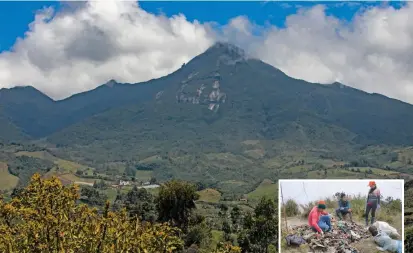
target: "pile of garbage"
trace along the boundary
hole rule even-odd
[[[286,237],[287,245],[291,246],[295,245],[298,246],[302,244],[308,244],[309,248],[314,252],[341,253],[358,253],[358,250],[350,245],[351,244],[364,239],[371,237],[371,235],[365,227],[352,222],[338,221],[331,231],[325,232],[323,236],[319,236],[307,225],[303,225],[294,227],[290,234]]]

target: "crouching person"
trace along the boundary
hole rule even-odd
[[[322,235],[326,232],[330,231],[332,227],[331,224],[331,219],[329,214],[325,211],[326,207],[326,205],[324,201],[319,201],[318,205],[312,208],[312,210],[310,211],[308,219],[309,225],[312,229]]]
[[[402,253],[402,241],[400,240],[395,240],[391,238],[385,232],[381,231],[380,231],[374,226],[370,226],[369,228],[369,232],[371,233],[374,238],[375,243],[379,246],[376,248],[381,251],[387,251],[395,253]]]
[[[351,222],[352,220],[352,213],[350,203],[345,193],[341,193],[340,198],[338,202],[338,207],[336,210],[336,214],[340,221],[341,220],[342,220],[344,216],[348,214],[350,217]]]

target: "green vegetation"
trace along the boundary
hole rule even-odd
[[[154,196],[165,196],[163,188],[140,190],[149,184],[164,183],[177,178],[194,184],[199,197],[190,213],[202,214],[206,218],[193,226],[190,240],[184,240],[185,245],[190,243],[219,245],[217,238],[237,243],[246,238],[259,252],[268,241],[259,241],[253,225],[263,224],[259,217],[251,216],[255,221],[247,225],[237,221],[224,224],[225,214],[219,206],[226,205],[229,216],[236,206],[243,213],[251,212],[264,197],[273,200],[277,195],[277,180],[281,178],[384,178],[396,178],[413,179],[413,147],[408,146],[413,136],[413,106],[375,94],[370,94],[339,84],[325,85],[313,84],[291,78],[280,71],[260,61],[246,58],[240,50],[223,43],[214,46],[171,75],[139,84],[121,84],[113,81],[96,89],[56,102],[30,86],[0,90],[0,164],[7,164],[0,167],[1,188],[9,196],[13,187],[24,188],[35,171],[47,178],[56,175],[65,185],[75,183],[81,185],[82,201],[91,205],[101,206],[105,198],[109,198],[114,208],[124,207],[142,219],[152,220],[154,215],[143,216],[142,210],[153,212],[153,207],[130,204],[138,199],[144,199],[143,203],[150,203],[148,192]],[[212,85],[219,82],[222,99],[216,102],[220,108],[214,112],[208,109]],[[190,224],[192,219],[181,221],[174,215],[176,225]],[[198,239],[211,234],[212,242]],[[202,95],[196,97],[200,87],[204,87]],[[105,184],[93,187],[97,181]],[[162,213],[161,217],[174,217],[166,214]]]
[[[275,199],[273,198],[278,198],[278,184],[275,184],[271,181],[266,179],[258,185],[258,187],[253,191],[247,194],[248,198],[249,199],[254,200],[258,200],[262,197],[264,196],[265,197]]]
[[[238,240],[241,247],[249,252],[265,253],[268,252],[268,248],[278,244],[277,238],[278,234],[278,215],[277,211],[276,206],[273,200],[265,198],[262,198],[256,208],[253,215],[249,214],[244,217],[244,230],[240,234]]]
[[[290,199],[286,201],[285,205],[283,205],[282,213],[284,216],[284,210],[287,217],[291,217],[295,216],[299,214],[298,205],[294,200]]]
[[[221,197],[221,193],[214,189],[208,188],[198,192],[200,202],[201,201],[203,201],[211,203],[217,203],[219,202]]]
[[[396,227],[400,232],[402,227],[400,222],[401,218],[402,208],[402,203],[400,199],[394,199],[390,197],[381,201],[381,206],[380,210],[376,214],[376,220],[384,221]],[[364,223],[366,200],[366,196],[354,196],[350,198],[353,220],[357,221],[363,224]],[[286,201],[286,202],[282,210],[285,208],[288,217],[293,217],[299,215],[298,204],[294,200],[290,199]],[[334,215],[337,207],[337,198],[325,198],[326,206],[327,207],[326,211]],[[307,219],[309,213],[313,207],[317,205],[317,201],[300,206],[303,208],[303,212],[301,213],[301,217]]]
[[[1,90],[0,119],[10,119],[9,124],[29,135],[43,150],[20,150],[17,155],[34,156],[38,159],[52,161],[58,169],[73,174],[80,169],[84,173],[80,177],[97,175],[111,178],[118,175],[145,182],[153,178],[162,181],[178,178],[193,182],[203,182],[207,187],[216,189],[223,193],[223,198],[237,198],[252,191],[266,178],[274,182],[279,178],[354,178],[379,176],[383,178],[396,178],[412,169],[412,151],[403,146],[412,137],[413,119],[413,106],[381,96],[366,93],[338,84],[327,86],[308,83],[288,77],[280,71],[262,62],[252,59],[244,60],[242,51],[226,44],[217,44],[173,74],[141,84],[120,84],[113,81],[96,89],[56,102],[30,87]],[[221,91],[228,97],[215,113],[208,110],[208,97],[214,82],[219,82]],[[188,103],[176,98],[177,93],[192,97],[204,83],[205,87],[199,103]],[[233,59],[237,64],[216,64],[224,58]],[[10,141],[21,140],[10,130]],[[333,168],[342,163],[350,164],[348,168]],[[328,169],[325,175],[322,168],[316,168],[318,163]],[[53,158],[48,157],[47,153],[52,154]]]
[[[35,174],[32,178],[29,185],[21,190],[11,201],[5,201],[0,198],[0,248],[2,252],[69,252],[102,252],[106,253],[123,252],[162,252],[166,253],[181,252],[185,246],[184,242],[190,238],[196,226],[191,227],[188,232],[182,236],[181,230],[166,223],[142,223],[140,219],[125,209],[115,212],[109,211],[110,207],[108,202],[100,212],[85,205],[78,205],[75,201],[79,198],[77,186],[64,187],[57,178],[42,180],[39,174]],[[223,253],[241,253],[240,248],[226,243],[220,243],[217,247],[208,252]],[[200,243],[196,239],[193,244]],[[158,211],[164,212],[162,208]]]
[[[5,163],[0,162],[0,190],[4,191],[11,190],[18,185],[19,178],[9,173],[8,167],[9,166]]]
[[[409,228],[405,228],[405,241],[404,246],[405,248],[405,252],[411,252],[413,249],[413,227],[407,227]]]
[[[49,171],[53,168],[53,163],[48,161],[26,156],[18,156],[11,160],[8,164],[8,169],[11,174],[19,178],[19,183],[18,181],[19,186],[25,186],[29,181],[31,176],[35,173],[40,172],[42,175]]]
[[[407,182],[405,180],[404,195],[405,200],[404,198],[405,203],[404,208],[405,208],[404,213],[405,237],[405,252],[411,252],[413,249],[413,180],[411,180]]]

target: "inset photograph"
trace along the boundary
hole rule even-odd
[[[319,252],[336,253],[365,253],[388,252],[403,253],[403,239],[404,223],[403,225],[404,180],[305,180],[279,180],[279,251],[283,253]]]

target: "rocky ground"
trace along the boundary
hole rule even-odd
[[[286,233],[286,227],[284,222],[281,223],[281,229],[284,236],[283,236],[281,244],[282,246],[281,253],[306,253],[310,252],[319,253],[323,252],[324,253],[374,253],[379,252],[372,238],[369,233],[361,223],[353,223],[348,221],[344,222],[333,222],[333,231],[325,234],[323,238],[317,238],[315,235],[307,225],[307,221],[299,218],[290,218],[287,220],[288,228],[288,233]],[[285,235],[288,234],[297,234],[302,236],[308,243],[298,247],[286,246]]]

